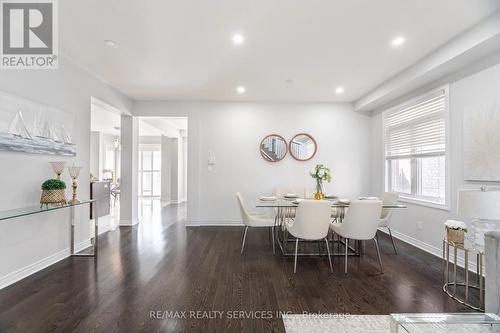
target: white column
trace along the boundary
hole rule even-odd
[[[138,217],[138,144],[139,140],[138,133],[138,118],[126,115],[122,115],[121,120],[121,141],[122,145],[121,158],[121,182],[120,205],[120,226],[129,226],[137,224],[139,222]]]
[[[169,140],[171,140],[170,148],[171,170],[170,183],[171,181],[171,203],[176,204],[180,202],[179,193],[179,141],[176,137]]]
[[[170,188],[171,167],[170,148],[171,142],[170,138],[162,135],[161,140],[162,167],[161,172],[161,201],[163,206],[171,204],[171,186]]]

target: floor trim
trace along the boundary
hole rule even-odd
[[[0,290],[29,276],[70,256],[70,249],[66,248],[38,261],[17,270],[1,277],[0,278]],[[91,242],[89,238],[75,245],[75,251],[78,252],[91,246]]]
[[[434,246],[417,239],[404,234],[395,230],[391,228],[392,233],[394,237],[402,241],[422,250],[435,256],[441,259],[442,257],[442,248],[438,248]],[[477,264],[469,260],[469,271],[476,272],[477,268]],[[465,268],[465,262],[464,257],[458,256],[457,262],[460,267]],[[385,228],[381,228],[380,231],[388,235],[388,231]]]
[[[244,226],[244,225],[241,221],[237,220],[222,220],[218,219],[220,220],[211,220],[191,221],[187,221],[185,222],[185,226],[193,227],[206,226]]]

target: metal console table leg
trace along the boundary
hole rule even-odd
[[[95,221],[94,230],[94,237],[90,239],[91,243],[92,251],[89,253],[80,253],[75,252],[75,206],[71,207],[70,213],[71,217],[71,233],[70,238],[71,242],[70,247],[71,252],[71,256],[76,257],[92,257],[97,258],[98,252],[98,219],[97,204],[95,201],[92,205],[94,221]]]

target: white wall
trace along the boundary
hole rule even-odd
[[[450,199],[451,209],[447,211],[409,204],[406,210],[397,211],[394,215],[392,225],[398,236],[440,256],[442,249],[442,241],[445,233],[443,224],[446,219],[457,217],[457,189],[471,187],[479,188],[480,183],[469,182],[464,180],[463,171],[462,146],[462,115],[465,109],[476,108],[482,104],[495,102],[500,104],[500,96],[498,88],[500,84],[500,63],[480,72],[451,83],[449,87],[450,105],[449,115],[450,119],[449,129],[450,137],[450,184],[451,195]],[[372,159],[371,187],[373,195],[378,195],[384,191],[383,172],[384,155],[382,137],[383,130],[382,125],[382,114],[378,112],[372,117],[372,140],[371,147]],[[500,183],[487,183],[486,186],[499,186]],[[422,224],[422,230],[417,229],[419,220]]]
[[[241,222],[235,199],[235,192],[240,191],[249,199],[259,195],[272,194],[276,186],[291,186],[301,193],[305,187],[313,189],[313,182],[307,172],[318,162],[326,163],[333,171],[333,182],[326,187],[329,191],[345,197],[355,197],[369,192],[370,142],[370,117],[353,112],[352,106],[348,104],[304,103],[261,103],[157,102],[143,101],[134,103],[134,116],[188,116],[188,177],[187,181],[188,193],[188,221],[192,224],[235,224]],[[319,145],[318,154],[309,162],[298,162],[288,156],[281,162],[273,164],[265,161],[260,157],[259,146],[262,138],[269,133],[277,133],[289,140],[298,132],[307,132],[314,136]],[[208,149],[215,153],[216,165],[210,173],[207,167]]]
[[[65,58],[61,56],[59,70],[18,70],[2,71],[0,78],[0,89],[70,112],[75,114],[77,123],[75,137],[77,148],[77,158],[63,158],[58,156],[36,155],[0,151],[0,182],[2,186],[2,193],[0,203],[0,211],[39,204],[40,186],[43,181],[53,176],[48,161],[63,160],[83,166],[80,179],[79,196],[84,199],[89,197],[90,97],[95,97],[127,112],[131,110],[131,101]],[[69,255],[69,212],[65,210],[9,220],[0,222],[0,287],[7,285],[27,275]],[[89,219],[87,207],[78,210],[78,230],[75,242],[85,242],[89,237],[88,219]],[[64,180],[69,184],[69,179],[66,170]]]

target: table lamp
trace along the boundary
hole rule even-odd
[[[472,226],[471,231],[474,243],[480,246],[484,246],[484,232],[492,230],[500,230],[500,190],[496,189],[487,190],[484,186],[479,189],[463,189],[458,191],[458,214],[461,216],[474,219],[471,222]]]

